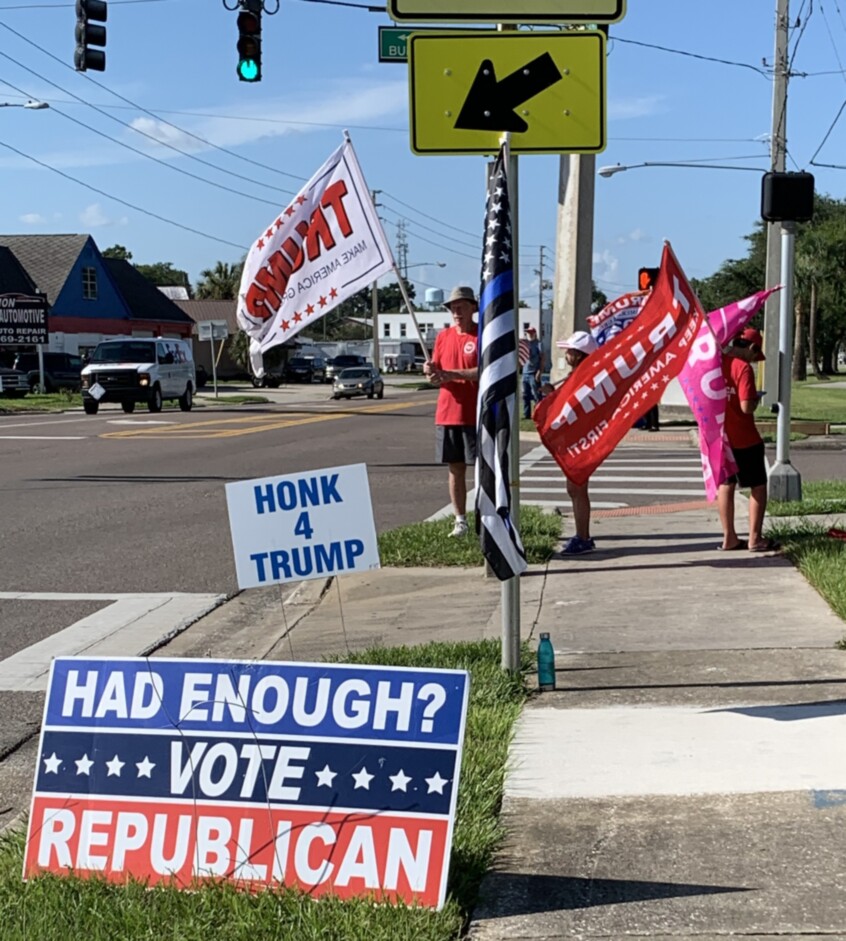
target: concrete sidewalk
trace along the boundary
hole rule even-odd
[[[665,512],[646,509],[598,514],[593,526],[598,552],[531,568],[521,580],[522,635],[534,644],[540,631],[550,631],[556,651],[558,690],[531,698],[521,718],[511,750],[503,810],[508,840],[485,881],[469,934],[480,941],[510,938],[725,938],[846,938],[846,745],[846,653],[834,648],[846,627],[787,561],[776,555],[717,551],[721,531],[714,508]],[[311,660],[348,649],[439,640],[470,640],[501,635],[500,584],[471,569],[386,569],[330,582],[303,583],[290,597],[276,588],[244,593],[176,638],[159,655],[258,657]]]

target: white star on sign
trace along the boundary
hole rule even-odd
[[[322,770],[314,772],[318,780],[318,787],[323,786],[332,787],[333,780],[337,773],[331,770],[327,762]]]
[[[144,760],[135,764],[138,770],[137,777],[140,778],[142,777],[151,778],[151,771],[156,765],[149,760],[148,756],[145,756]]]
[[[445,785],[449,783],[449,779],[443,779],[437,771],[434,776],[430,778],[426,778],[425,780],[428,786],[428,790],[427,793],[431,793],[436,792],[443,795],[443,789]]]
[[[370,782],[374,777],[374,775],[367,772],[366,767],[363,767],[359,772],[352,775],[355,782],[355,786],[354,789],[363,788],[369,790]]]
[[[389,779],[392,783],[391,791],[400,790],[407,793],[407,784],[413,779],[410,777],[405,775],[403,769],[400,769],[396,775],[389,776]]]
[[[45,773],[57,773],[62,763],[61,759],[57,757],[55,750],[50,757],[43,759],[45,766]]]
[[[654,390],[656,390],[660,388],[657,382],[653,383],[652,382],[651,388]]]
[[[107,777],[112,775],[120,777],[122,767],[124,766],[125,762],[120,761],[119,756],[115,755],[113,759],[105,764],[108,769]]]
[[[90,769],[93,764],[93,761],[89,759],[86,752],[81,759],[75,761],[77,768],[77,775],[83,774],[88,775],[90,774]]]

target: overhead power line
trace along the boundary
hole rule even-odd
[[[215,242],[239,249],[239,251],[247,251],[248,247],[210,234],[165,217],[109,193],[71,175],[1,140],[0,146],[33,163],[104,197],[143,214],[193,234]]]

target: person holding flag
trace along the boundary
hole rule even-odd
[[[762,336],[755,328],[748,327],[735,337],[723,357],[722,369],[728,395],[725,416],[725,431],[738,469],[736,473],[720,484],[718,492],[718,506],[723,533],[723,543],[719,548],[724,551],[747,549],[754,552],[772,551],[779,548],[778,544],[763,537],[762,531],[767,502],[767,475],[764,444],[755,424],[754,413],[761,397],[756,389],[754,373],[751,363],[764,361]],[[750,488],[749,503],[749,542],[739,539],[735,527],[734,496],[737,484]]]
[[[576,533],[567,542],[561,552],[566,555],[579,555],[595,550],[595,543],[590,534],[590,518],[591,508],[588,490],[589,480],[578,484],[567,477],[567,491],[571,501]],[[600,347],[591,334],[584,331],[576,331],[573,335],[556,345],[565,351],[565,359],[571,371],[562,384],[565,388],[574,375],[576,367]]]

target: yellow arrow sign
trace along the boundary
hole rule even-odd
[[[502,133],[510,130],[513,153],[599,153],[606,147],[605,35],[601,32],[537,33],[466,31],[413,33],[408,40],[410,88],[411,150],[418,154],[489,154],[497,151]]]

